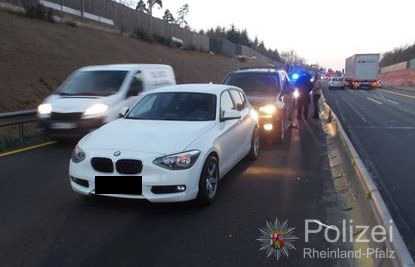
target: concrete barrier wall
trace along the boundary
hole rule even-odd
[[[229,57],[234,57],[237,53],[237,46],[231,42],[225,39],[213,38],[211,38],[210,41],[210,50],[215,53],[222,54]]]
[[[259,62],[264,63],[271,62],[271,60],[258,52],[246,46],[238,46],[227,40],[223,39],[215,39],[211,40],[208,36],[199,34],[182,28],[174,24],[169,24],[160,19],[152,17],[148,15],[111,0],[16,0],[0,0],[0,2],[5,2],[24,7],[30,5],[36,5],[41,1],[50,3],[56,7],[62,6],[60,11],[67,12],[77,16],[83,16],[85,18],[117,27],[123,32],[134,32],[138,30],[151,36],[153,35],[167,39],[174,37],[182,40],[185,48],[208,52],[210,51],[230,57],[238,55],[242,55],[256,58]]]
[[[415,69],[404,69],[402,70],[394,71],[383,73],[379,75],[379,78],[385,86],[391,86],[395,87],[402,86],[415,86]]]
[[[240,55],[253,58],[256,58],[257,62],[258,62],[265,65],[268,64],[272,63],[272,60],[267,57],[263,55],[257,51],[249,47],[245,46],[238,46],[237,50],[237,54]]]
[[[381,68],[381,73],[384,73],[396,71],[407,69],[408,65],[408,62],[403,62],[399,63],[385,67]]]

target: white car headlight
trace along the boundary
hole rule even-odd
[[[260,112],[265,114],[268,115],[272,115],[276,113],[277,109],[275,106],[276,105],[269,104],[264,106],[263,106],[259,108],[259,110]]]
[[[52,110],[52,105],[47,103],[46,104],[42,104],[38,106],[38,114],[42,116],[47,116],[51,114]]]
[[[191,151],[185,152],[177,154],[170,155],[158,158],[153,161],[153,163],[160,167],[172,170],[182,170],[191,168],[194,164],[198,158],[201,152],[197,150],[193,150]]]
[[[73,151],[72,153],[71,160],[75,163],[79,163],[85,160],[86,156],[85,152],[77,145]]]
[[[100,103],[96,103],[98,104],[95,104],[90,107],[84,112],[84,116],[96,116],[103,115],[109,109],[108,105]]]
[[[250,111],[250,116],[256,121],[260,120],[259,119],[259,115],[257,111],[253,109]]]

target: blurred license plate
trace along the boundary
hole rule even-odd
[[[95,193],[99,195],[108,194],[116,194],[137,195],[142,195],[142,177],[130,176],[95,176]]]
[[[53,123],[51,126],[51,128],[56,129],[72,129],[76,128],[76,124],[74,123]]]

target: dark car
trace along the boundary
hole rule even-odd
[[[260,125],[263,133],[268,140],[279,142],[283,141],[290,123],[293,106],[293,101],[289,88],[288,74],[283,70],[278,70],[271,68],[253,68],[251,69],[241,69],[228,74],[224,82],[226,84],[236,86],[243,89],[249,101],[255,108],[258,112]]]

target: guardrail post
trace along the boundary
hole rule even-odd
[[[19,138],[22,144],[24,141],[24,124],[20,123],[18,126],[19,134]]]

